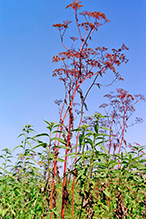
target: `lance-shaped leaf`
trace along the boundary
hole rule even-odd
[[[66,145],[67,143],[67,142],[60,138],[57,138],[55,137],[51,139],[53,140],[51,141],[55,140],[60,141],[58,142],[62,142],[61,143]]]
[[[56,145],[52,147],[54,148],[59,147],[60,148],[69,149],[71,148],[63,145]]]
[[[101,144],[97,145],[106,153],[104,154],[108,154],[108,152],[106,148]]]

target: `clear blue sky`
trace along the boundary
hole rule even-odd
[[[0,149],[7,148],[11,150],[21,142],[16,138],[21,132],[21,127],[27,124],[31,124],[38,133],[46,130],[43,119],[54,122],[58,122],[58,109],[53,100],[63,98],[64,92],[62,84],[56,78],[52,78],[52,73],[57,65],[51,63],[52,56],[63,50],[59,38],[58,31],[51,24],[62,22],[64,20],[74,20],[73,10],[64,8],[73,1],[66,0],[12,0],[4,0],[0,2]],[[86,115],[91,115],[98,110],[98,106],[105,101],[102,96],[110,91],[115,91],[116,88],[123,88],[127,90],[132,94],[142,94],[146,96],[146,45],[145,41],[146,37],[146,0],[103,0],[83,0],[82,3],[84,6],[83,10],[95,11],[100,11],[106,14],[107,18],[112,21],[100,28],[98,32],[94,35],[93,40],[95,46],[104,46],[110,49],[115,48],[120,48],[123,42],[130,50],[125,53],[129,60],[128,64],[122,65],[119,69],[125,80],[124,82],[117,82],[111,87],[99,89],[94,87],[87,100],[89,111]],[[136,107],[136,111],[133,117],[138,116],[143,118],[144,122],[133,127],[128,130],[127,138],[131,143],[136,141],[143,145],[146,144],[146,102],[140,102]],[[74,26],[72,23],[69,30],[72,36],[74,32]]]

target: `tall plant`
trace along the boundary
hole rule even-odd
[[[60,108],[59,112],[60,118],[60,124],[64,124],[68,130],[67,141],[67,145],[68,149],[66,149],[65,154],[66,156],[71,146],[71,131],[74,125],[75,115],[76,111],[80,116],[79,125],[80,127],[84,110],[87,109],[86,99],[92,87],[96,84],[99,88],[103,85],[98,82],[98,78],[104,76],[110,70],[112,71],[115,77],[108,85],[110,85],[116,80],[124,80],[116,70],[116,67],[123,63],[127,63],[128,60],[123,53],[123,50],[128,50],[124,43],[120,49],[112,49],[112,53],[109,53],[107,47],[99,47],[91,48],[89,45],[93,33],[97,31],[101,26],[111,21],[107,19],[105,14],[97,11],[90,12],[86,11],[79,13],[78,12],[83,6],[80,1],[74,1],[65,8],[71,8],[74,10],[75,20],[77,32],[74,36],[70,36],[71,43],[70,46],[67,46],[64,41],[64,36],[71,22],[67,20],[62,23],[58,23],[53,25],[55,27],[59,30],[60,39],[63,46],[64,50],[57,55],[53,57],[52,62],[56,63],[59,62],[61,63],[61,67],[54,70],[53,73],[53,77],[58,76],[63,83],[65,88],[65,95],[63,100],[56,100],[56,102]],[[64,190],[66,183],[66,178],[65,176],[67,168],[67,156],[65,158],[64,168],[63,191],[62,200],[64,200]],[[83,86],[84,82],[89,79],[93,79],[88,89],[83,92]],[[64,216],[64,204],[62,204],[62,219]],[[54,162],[54,177],[56,169],[57,163],[58,162]],[[76,103],[77,98],[75,97],[79,94],[80,103]],[[76,109],[76,104],[80,104],[80,109]],[[68,122],[65,123],[65,119],[68,118]],[[82,16],[81,21],[79,20],[79,16]],[[52,189],[53,191],[54,182],[52,185]],[[59,147],[57,153],[57,155],[59,151]]]
[[[108,98],[108,103],[103,103],[99,108],[103,108],[107,116],[106,119],[102,120],[102,122],[105,126],[110,128],[110,135],[109,139],[108,152],[111,153],[111,152],[115,154],[115,152],[120,153],[123,146],[124,149],[127,145],[128,146],[127,142],[125,138],[125,132],[127,131],[128,127],[133,125],[139,122],[142,122],[142,118],[140,118],[136,117],[134,123],[130,123],[129,120],[131,116],[134,112],[135,110],[135,106],[138,102],[142,100],[145,101],[145,100],[144,96],[140,94],[136,95],[132,95],[125,90],[120,88],[121,89],[116,89],[116,93],[113,92],[109,92],[111,93],[105,95],[104,97]]]

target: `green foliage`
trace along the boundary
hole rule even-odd
[[[3,164],[2,162],[2,167],[0,167],[0,171],[3,171],[1,172],[0,173],[1,175],[5,175],[9,174],[8,168],[12,166],[13,165],[9,165],[10,162],[11,164],[11,158],[13,158],[11,151],[7,148],[6,148],[1,151],[6,152],[4,154],[0,155],[0,159],[1,157]]]
[[[65,210],[65,218],[70,218],[71,213],[73,174],[76,178],[74,196],[74,218],[119,218],[119,215],[126,215],[122,218],[144,218],[146,215],[146,194],[146,171],[144,147],[133,146],[131,151],[113,155],[107,153],[106,144],[108,136],[101,131],[105,128],[100,126],[98,122],[99,117],[94,116],[95,122],[93,131],[90,125],[84,125],[72,132],[79,132],[79,151],[75,153],[70,150],[68,154],[68,158],[77,157],[76,163],[72,164],[66,175],[67,179]],[[50,210],[51,184],[53,177],[53,162],[59,161],[64,163],[64,157],[60,154],[56,155],[56,148],[66,149],[66,142],[63,136],[68,134],[64,130],[60,131],[56,129],[61,126],[54,123],[49,123],[45,121],[47,125],[48,133],[44,133],[29,137],[33,131],[32,126],[24,126],[22,132],[18,137],[24,137],[23,141],[15,149],[19,148],[23,151],[19,155],[15,166],[9,165],[11,163],[12,153],[7,148],[3,150],[4,154],[0,155],[2,162],[0,181],[0,218],[31,218],[50,218],[51,211],[53,212],[53,218],[60,218],[61,200],[61,196],[63,179],[57,166],[57,173],[55,177],[55,184],[53,196],[53,209]],[[42,140],[44,136],[48,138],[47,142]],[[56,133],[60,133],[60,138],[55,137]],[[39,151],[42,147],[42,152]]]

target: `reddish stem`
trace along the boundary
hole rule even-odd
[[[75,180],[76,176],[74,174],[73,178],[73,182],[72,191],[72,219],[73,219],[74,205],[74,194]],[[78,131],[76,139],[76,145],[78,144],[79,132],[80,131]],[[81,113],[80,123],[79,124],[79,129],[81,127],[82,117],[83,114]],[[75,150],[76,154],[77,152],[77,148],[76,146]],[[75,157],[75,163],[77,161],[77,157]],[[76,173],[76,170],[73,172]]]
[[[64,189],[66,182],[66,177],[65,177],[67,165],[67,156],[65,156],[64,171],[63,178],[64,176],[63,180],[63,184],[62,197],[62,205],[61,214],[61,218],[64,218]],[[67,142],[67,147],[69,147],[70,140],[70,136],[71,132],[70,134],[71,124],[71,116],[69,119],[69,132]],[[66,151],[65,155],[69,154],[68,153],[68,150],[70,149],[66,149]]]
[[[71,131],[72,117],[72,113],[73,115],[72,110],[73,104],[75,96],[77,89],[77,87],[79,79],[77,79],[74,92],[72,96],[72,100],[70,104],[69,119],[69,131],[67,141],[67,147],[69,148],[70,142]],[[66,178],[65,174],[66,176],[67,162],[67,156],[66,156],[68,153],[68,151],[69,149],[66,149],[65,155],[64,171],[63,175],[64,179],[63,177],[63,182],[62,197],[62,203],[61,214],[61,218],[64,218],[64,190],[66,182]]]
[[[53,206],[53,194],[55,182],[55,177],[57,166],[57,161],[53,161],[54,165],[53,175],[52,182],[51,194],[50,205],[50,210],[52,210]],[[68,109],[67,109],[63,118],[62,123],[63,124],[65,119],[67,115]],[[58,158],[59,148],[59,146],[57,149],[57,153],[56,160]],[[50,218],[51,219],[52,219],[52,213],[51,211]],[[62,117],[63,110],[62,110],[60,118]],[[61,136],[61,132],[59,134],[59,139]],[[62,127],[61,125],[60,132],[61,130],[62,132]],[[58,140],[58,146],[59,144],[60,143]],[[55,144],[56,146],[56,142],[55,140]],[[63,106],[64,108],[64,105]]]

